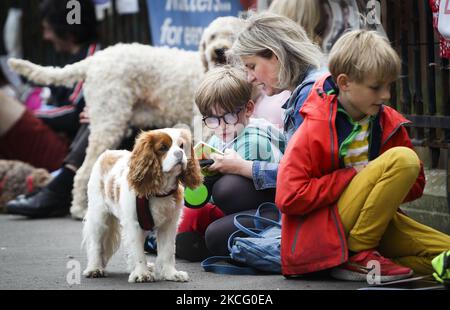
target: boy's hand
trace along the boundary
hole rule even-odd
[[[231,149],[226,149],[224,152],[224,156],[216,153],[211,154],[211,158],[215,162],[207,169],[211,171],[216,171],[225,174],[234,174],[243,175],[242,170],[247,164],[247,161],[242,158],[238,153]]]

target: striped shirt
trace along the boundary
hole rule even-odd
[[[343,156],[345,167],[352,167],[362,165],[367,165],[369,162],[369,145],[370,123],[370,118],[369,116],[357,122],[353,122],[354,129],[350,135],[343,144],[347,144],[346,154]]]
[[[263,119],[250,118],[249,124],[245,128],[237,137],[230,142],[224,143],[221,139],[214,135],[209,139],[208,144],[222,151],[228,148],[236,151],[243,159],[253,161],[257,160],[278,163],[283,155],[286,144],[285,136],[274,126],[269,122]]]

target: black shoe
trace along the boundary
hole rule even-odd
[[[14,214],[27,216],[33,218],[60,217],[67,215],[69,212],[71,200],[70,197],[63,197],[54,192],[45,188],[40,191],[31,195],[20,195],[14,200],[9,201],[6,205],[7,211],[10,214]]]
[[[208,250],[206,246],[205,240],[203,236],[196,232],[185,232],[177,234],[176,239],[176,253],[175,253],[177,257],[183,259],[193,262],[199,262],[203,260],[212,255]]]

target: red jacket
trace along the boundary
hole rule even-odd
[[[356,173],[355,168],[339,168],[339,150],[337,133],[335,122],[338,104],[336,95],[327,95],[323,89],[324,83],[329,73],[315,83],[300,112],[305,119],[290,141],[280,164],[277,180],[276,204],[283,214],[282,221],[281,258],[283,275],[297,275],[327,269],[341,264],[347,261],[348,257],[347,241],[342,223],[337,208],[337,201]],[[382,130],[381,137],[380,154],[393,147],[400,146],[412,147],[411,142],[403,125],[410,122],[392,108],[383,105],[379,119]],[[422,194],[425,182],[422,163],[421,170],[416,182],[404,201],[409,201],[419,198]]]

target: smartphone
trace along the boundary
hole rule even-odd
[[[200,160],[210,159],[211,155],[211,154],[216,153],[222,155],[224,155],[224,153],[210,145],[202,141],[198,143],[197,143],[194,149],[195,156]]]
[[[206,159],[202,160],[199,160],[200,167],[205,168],[203,167],[207,167],[213,164],[214,162],[214,160],[210,159]]]

